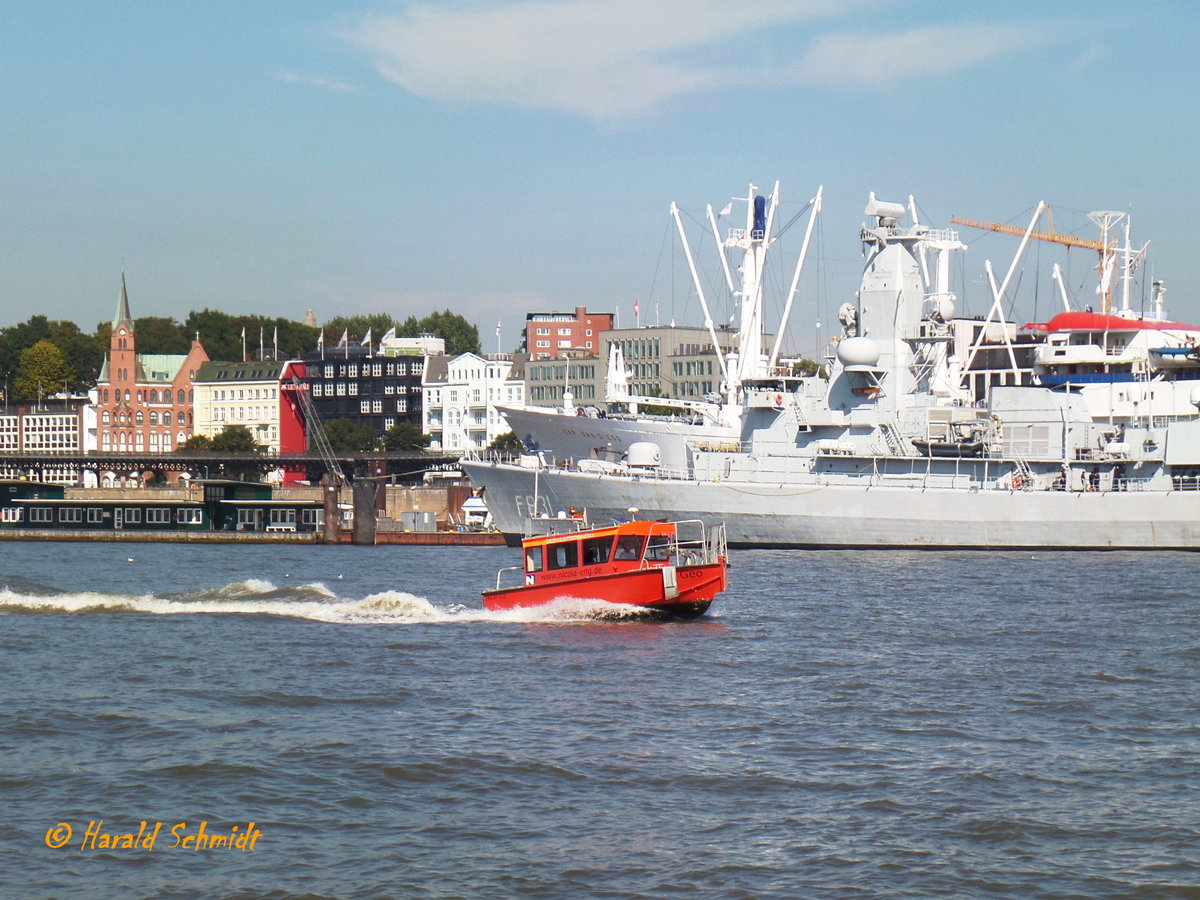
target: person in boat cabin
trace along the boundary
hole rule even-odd
[[[637,560],[641,545],[641,541],[639,537],[630,535],[620,538],[614,558],[621,560]]]

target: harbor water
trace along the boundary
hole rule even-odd
[[[735,551],[729,589],[700,621],[664,624],[605,617],[585,603],[511,614],[484,613],[479,594],[517,555],[505,548],[152,545],[37,543],[0,544],[0,896],[119,898],[775,898],[825,897],[1200,898],[1200,602],[1194,554]]]

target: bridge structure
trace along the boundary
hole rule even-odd
[[[45,480],[48,472],[76,471],[81,485],[86,472],[94,473],[98,484],[108,472],[124,477],[149,473],[185,473],[192,478],[240,477],[253,473],[264,474],[282,469],[303,472],[304,479],[316,485],[328,471],[334,459],[350,481],[372,479],[382,482],[413,483],[422,481],[426,472],[455,471],[461,453],[417,450],[334,454],[332,460],[316,452],[266,454],[251,452],[183,452],[161,454],[139,453],[26,451],[22,452],[0,452],[0,469],[18,473],[34,480]]]

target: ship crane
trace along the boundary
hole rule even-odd
[[[1050,231],[1033,230],[1029,232],[1028,236],[1033,239],[1057,243],[1069,246],[1091,249],[1103,253],[1107,245],[1102,241],[1080,238],[1055,231],[1052,224]],[[987,222],[952,216],[949,222],[974,228],[1019,236],[1024,236],[1026,232],[1026,227],[1004,223]]]
[[[1118,212],[1099,212],[1089,213],[1089,217],[1101,228],[1101,240],[1093,240],[1060,233],[1054,227],[1051,208],[1047,205],[1046,210],[1051,219],[1050,230],[1034,230],[1006,223],[988,222],[952,216],[949,222],[982,230],[1015,235],[1068,246],[1096,250],[1100,255],[1101,285],[1097,292],[1102,295],[1102,311],[1107,314],[1111,309],[1112,293],[1111,276],[1113,261],[1119,248],[1119,240],[1114,237],[1111,242],[1107,239],[1111,229],[1125,214]]]

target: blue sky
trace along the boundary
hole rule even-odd
[[[533,0],[453,2],[34,2],[4,3],[0,50],[4,122],[0,137],[0,326],[41,313],[91,326],[111,316],[123,268],[135,314],[176,316],[204,307],[293,318],[386,311],[399,319],[449,307],[479,325],[486,350],[494,350],[497,319],[509,350],[529,309],[616,309],[629,325],[635,297],[646,321],[701,321],[668,230],[671,200],[692,214],[781,180],[785,221],[823,184],[826,202],[796,313],[796,350],[811,342],[815,324],[853,295],[861,265],[857,235],[868,191],[901,202],[913,193],[927,222],[943,226],[950,215],[1023,224],[1039,199],[1053,203],[1058,230],[1095,238],[1086,210],[1129,211],[1136,245],[1151,241],[1145,273],[1166,281],[1168,315],[1200,323],[1200,256],[1194,246],[1200,77],[1197,18],[1189,2],[1117,2],[891,3],[874,0]],[[1073,291],[1087,295],[1094,254],[1031,247],[1014,295],[1016,318],[1044,318],[1054,311],[1049,262],[1064,261]],[[986,314],[991,300],[983,279],[985,258],[1004,274],[1017,241],[961,230],[970,245],[955,280],[963,312]],[[794,226],[782,243],[783,254],[797,252],[802,228]]]

